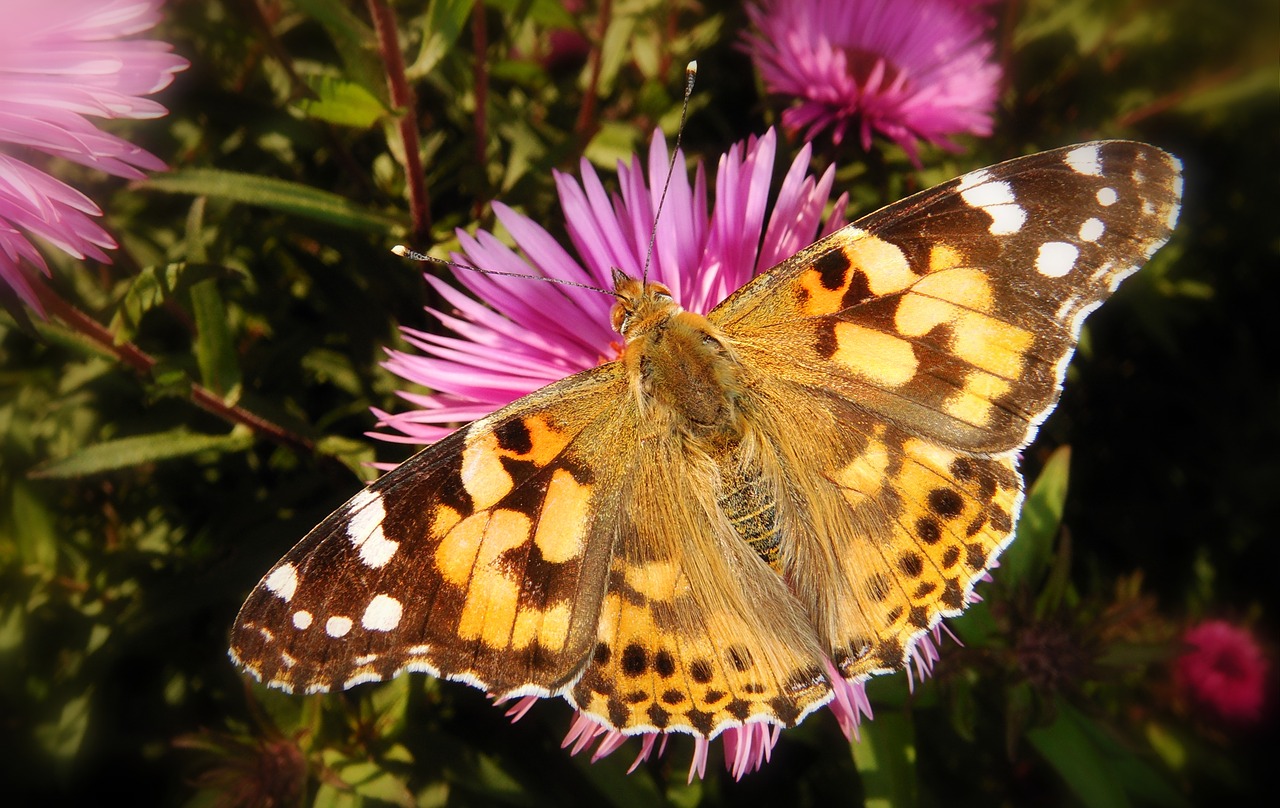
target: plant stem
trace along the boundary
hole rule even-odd
[[[489,80],[485,58],[488,46],[486,17],[484,4],[481,0],[474,5],[472,17],[472,29],[474,60],[474,86],[475,102],[474,125],[475,153],[476,165],[480,168],[481,176],[487,179],[487,103]],[[481,203],[477,202],[476,218],[479,218]]]
[[[158,361],[131,342],[117,343],[112,333],[99,323],[69,303],[42,282],[34,285],[47,313],[57,318],[77,333],[87,338],[140,376],[149,379]],[[207,388],[193,381],[190,388],[190,400],[204,410],[230,423],[244,425],[257,435],[299,452],[313,454],[317,451],[314,442],[237,405],[228,404]]]
[[[385,0],[367,0],[386,73],[391,101],[400,114],[398,126],[414,230],[413,237],[420,243],[427,243],[431,224],[430,203],[425,184],[419,153],[419,135],[417,125],[415,96],[407,80],[403,58],[400,50],[394,13]]]

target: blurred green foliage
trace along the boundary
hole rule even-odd
[[[716,743],[706,781],[685,784],[689,739],[675,737],[665,757],[627,777],[628,748],[597,764],[558,749],[570,710],[549,701],[513,727],[478,691],[417,676],[324,697],[289,696],[248,684],[225,659],[227,631],[244,594],[289,546],[371,475],[367,462],[403,460],[409,449],[369,439],[372,406],[396,410],[396,382],[378,363],[401,325],[430,328],[420,268],[387,252],[397,240],[447,249],[455,227],[492,226],[488,200],[498,198],[554,228],[558,219],[551,169],[574,171],[580,155],[607,169],[677,121],[684,63],[697,57],[701,71],[684,143],[689,154],[713,156],[773,123],[778,107],[761,97],[748,58],[734,45],[746,19],[737,4],[646,0],[585,1],[574,14],[554,0],[394,2],[393,9],[415,105],[421,175],[412,174],[368,7],[338,0],[172,2],[160,34],[193,62],[163,98],[170,116],[112,128],[165,158],[173,170],[130,186],[62,165],[60,172],[99,201],[122,245],[112,266],[83,265],[54,253],[53,288],[101,327],[106,341],[58,317],[28,325],[0,317],[0,757],[7,805],[79,802],[187,805],[722,805],[763,804],[1184,806],[1259,788],[1270,730],[1215,726],[1176,699],[1168,672],[1179,628],[1200,615],[1223,615],[1254,626],[1273,652],[1280,397],[1273,330],[1277,293],[1280,10],[1273,1],[1033,0],[996,4],[998,53],[1008,73],[995,135],[956,155],[926,149],[921,172],[896,148],[878,143],[874,155],[817,144],[816,165],[834,162],[859,214],[912,190],[1012,155],[1105,135],[1149,140],[1182,157],[1187,175],[1185,211],[1173,242],[1091,319],[1061,404],[1025,458],[1032,487],[1019,534],[979,605],[954,622],[933,677],[910,690],[902,674],[869,685],[877,715],[851,749],[825,713],[786,733],[766,770],[736,784],[721,771]]]

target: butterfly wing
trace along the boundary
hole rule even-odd
[[[801,603],[735,533],[714,500],[710,461],[689,453],[676,441],[651,439],[637,456],[645,458],[628,477],[626,501],[598,629],[598,641],[593,659],[572,694],[579,709],[624,732],[681,730],[712,738],[727,727],[757,720],[791,726],[832,697],[821,661],[826,658]]]
[[[742,288],[713,311],[709,318],[730,333],[739,347],[805,386],[829,390],[924,437],[971,452],[999,453],[1025,446],[1054,404],[1083,319],[1168,239],[1176,220],[1181,189],[1180,165],[1169,154],[1145,144],[1106,140],[1040,153],[975,171],[887,207],[810,246]]]
[[[776,450],[792,493],[784,563],[791,589],[807,598],[810,615],[842,672],[852,677],[902,665],[914,639],[944,615],[959,613],[975,580],[990,566],[1010,536],[1022,492],[1014,458],[1055,403],[1083,319],[1166,241],[1176,220],[1181,186],[1178,162],[1163,151],[1143,144],[1110,140],[1039,153],[968,174],[883,209],[818,242],[747,285],[708,315],[727,335],[746,369],[758,425]]]
[[[643,431],[620,364],[611,363],[551,385],[429,447],[377,481],[329,516],[284,557],[251,592],[233,627],[231,656],[256,678],[281,689],[321,693],[416,670],[473,684],[499,696],[560,694],[606,725],[625,732],[682,730],[709,736],[748,719],[791,724],[830,698],[820,648],[800,604],[772,573],[762,568],[713,507],[710,468],[696,468],[678,444]]]
[[[593,649],[619,509],[618,463],[610,458],[617,428],[614,418],[626,386],[623,370],[613,362],[557,382],[432,445],[367,487],[317,526],[264,577],[245,602],[232,631],[231,657],[258,679],[283,689],[322,692],[415,670],[466,681],[497,694],[556,692],[571,683]]]

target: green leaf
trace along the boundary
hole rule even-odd
[[[295,0],[295,5],[324,27],[341,59],[348,75],[361,83],[366,89],[375,93],[382,92],[386,85],[385,68],[377,54],[377,42],[375,34],[366,19],[353,12],[347,0]]]
[[[351,470],[361,481],[370,482],[378,476],[378,471],[368,465],[376,460],[375,452],[369,443],[355,440],[338,435],[328,435],[316,441],[316,451],[320,454],[334,457]]]
[[[412,65],[406,68],[406,73],[412,78],[423,78],[432,72],[464,31],[474,5],[474,0],[431,0],[424,18],[418,20],[422,27],[423,45]]]
[[[233,401],[241,382],[241,375],[227,320],[226,310],[214,280],[207,280],[196,284],[191,289],[191,297],[197,330],[195,352],[203,386]]]
[[[318,97],[299,100],[298,106],[303,113],[311,118],[322,120],[338,125],[362,129],[369,129],[390,112],[379,99],[362,86],[354,82],[330,76],[310,77],[307,82]]]
[[[26,483],[19,479],[11,482],[13,538],[23,566],[28,574],[36,571],[45,579],[51,578],[56,571],[58,541],[53,519],[49,511]]]
[[[1107,754],[1095,743],[1086,718],[1065,702],[1059,699],[1057,703],[1057,717],[1050,726],[1031,729],[1025,734],[1030,743],[1057,772],[1082,803],[1090,808],[1127,808],[1130,802]]]
[[[401,676],[378,688],[371,688],[368,703],[372,716],[371,724],[377,737],[396,737],[403,728],[409,701],[411,677]]]
[[[413,794],[402,780],[373,762],[355,762],[341,768],[338,773],[342,781],[352,786],[355,793],[359,796],[410,808],[415,804]]]
[[[352,230],[377,233],[395,237],[405,236],[409,227],[403,218],[364,208],[339,195],[297,183],[258,175],[210,169],[191,169],[153,176],[139,186],[145,189],[172,193],[200,195],[264,207]]]
[[[861,740],[850,746],[864,789],[866,808],[901,808],[917,804],[916,775],[916,752],[914,740],[914,728],[909,718],[900,711],[878,713],[874,721],[863,724],[860,730]]]
[[[45,751],[58,760],[68,760],[74,757],[82,744],[90,720],[92,691],[88,691],[72,699],[65,704],[56,721],[42,724],[35,728],[35,736]]]
[[[201,263],[171,263],[166,265],[144,267],[129,283],[112,319],[110,326],[117,344],[130,341],[134,338],[144,315],[189,287],[206,279],[215,277],[222,268]]]
[[[73,478],[186,456],[202,452],[241,452],[252,445],[254,436],[246,430],[237,429],[226,435],[211,435],[192,433],[183,428],[163,432],[112,440],[86,447],[67,457],[42,464],[31,472],[31,476],[42,478]]]
[[[1054,541],[1059,529],[1067,493],[1070,459],[1070,446],[1062,446],[1052,454],[1027,495],[1016,530],[1016,538],[1001,556],[998,583],[1006,586],[1023,583],[1033,587],[1045,572],[1053,551]]]

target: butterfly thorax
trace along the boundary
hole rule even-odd
[[[618,274],[615,295],[617,299],[612,315],[613,324],[625,340],[621,360],[627,370],[631,391],[646,423],[699,446],[713,456],[732,450],[741,439],[743,424],[739,405],[743,391],[740,367],[720,330],[703,316],[682,309],[666,286],[656,283],[646,283]]]
[[[656,283],[644,284],[617,272],[613,323],[625,340],[621,359],[627,368],[632,392],[645,422],[660,440],[675,438],[689,454],[715,469],[716,503],[730,526],[765,562],[776,567],[779,559],[780,530],[775,487],[762,470],[744,419],[742,369],[722,331],[703,316],[681,309],[666,286]]]

